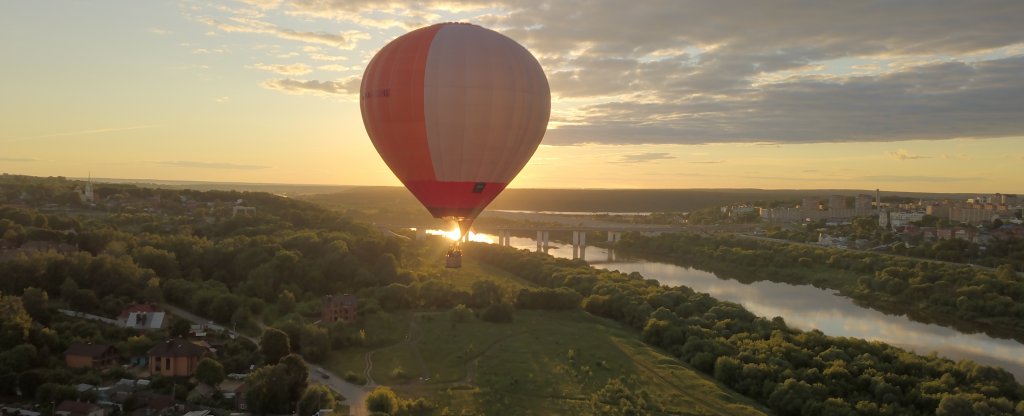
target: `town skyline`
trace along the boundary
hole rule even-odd
[[[401,186],[377,155],[363,128],[356,91],[366,62],[389,41],[410,30],[442,21],[465,21],[491,28],[525,45],[542,64],[552,89],[552,118],[544,142],[510,188],[667,189],[751,188],[764,189],[887,189],[911,192],[976,193],[1024,193],[1018,174],[1024,154],[1024,33],[1014,29],[1024,4],[991,0],[984,5],[938,2],[867,6],[844,3],[708,4],[667,1],[638,4],[624,17],[613,4],[584,6],[570,1],[530,8],[515,2],[423,2],[412,8],[397,3],[248,0],[237,2],[167,1],[138,4],[64,2],[56,8],[29,2],[0,5],[0,51],[16,64],[0,68],[0,83],[12,98],[0,104],[0,172],[23,175],[218,182]]]

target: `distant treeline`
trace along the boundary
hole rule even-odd
[[[933,355],[921,356],[883,343],[853,338],[827,336],[816,330],[806,332],[789,328],[781,318],[767,319],[754,315],[737,304],[720,301],[685,287],[666,287],[639,275],[597,270],[580,261],[571,261],[504,247],[476,244],[466,248],[467,254],[542,286],[552,289],[570,289],[580,295],[584,309],[593,314],[621,322],[641,331],[644,342],[667,351],[739,392],[759,401],[781,415],[821,416],[830,415],[985,415],[1024,414],[1024,389],[1007,371],[966,360],[956,362]]]
[[[516,189],[506,189],[488,206],[488,210],[566,211],[577,212],[673,212],[692,211],[704,208],[759,201],[765,205],[786,201],[796,203],[807,197],[825,199],[832,195],[851,196],[861,194],[874,194],[874,191],[860,190],[770,190],[748,189]],[[332,203],[355,207],[419,207],[419,203],[408,191],[400,187],[353,187],[337,193],[303,196],[302,198],[321,203]],[[883,198],[897,195],[913,199],[961,199],[971,196],[964,194],[938,194],[903,192],[882,192]]]

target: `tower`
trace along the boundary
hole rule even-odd
[[[91,180],[91,171],[84,189],[84,196],[85,202],[92,203],[94,202],[94,193],[93,186]]]

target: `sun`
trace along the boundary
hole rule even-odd
[[[444,230],[430,229],[425,232],[431,235],[439,235],[456,242],[459,239],[460,235],[459,229],[457,228],[447,231]],[[472,231],[470,231],[468,236],[470,241],[475,242],[489,243],[493,244],[494,240],[488,236],[483,234],[478,234]]]

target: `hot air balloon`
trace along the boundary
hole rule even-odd
[[[472,222],[524,167],[542,140],[550,115],[550,91],[543,69],[529,51],[508,37],[476,25],[461,23],[442,23],[414,30],[388,43],[372,58],[363,75],[360,91],[360,106],[365,127],[374,146],[390,169],[434,217],[449,219],[458,223],[461,236],[465,236]],[[449,252],[449,267],[459,267],[461,256],[457,241]]]

